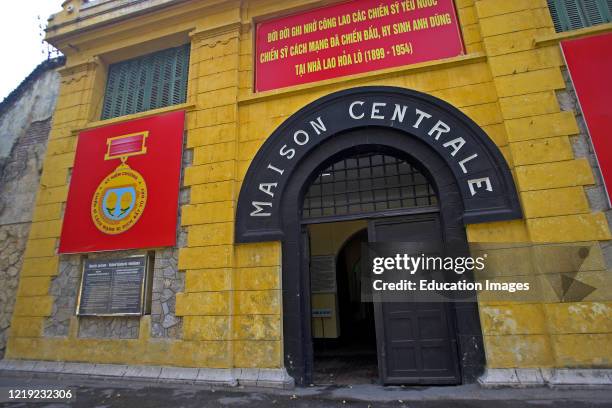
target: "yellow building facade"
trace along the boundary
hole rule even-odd
[[[67,65],[60,70],[62,81],[28,241],[7,348],[6,359],[216,369],[220,373],[238,369],[287,369],[298,383],[312,382],[311,374],[290,367],[283,295],[283,262],[286,257],[281,240],[237,243],[235,237],[237,208],[243,181],[257,152],[278,127],[300,109],[334,92],[365,86],[390,86],[419,91],[449,103],[476,123],[497,146],[510,169],[522,210],[521,219],[467,224],[464,231],[469,242],[585,244],[591,247],[588,270],[579,271],[576,278],[599,289],[580,301],[480,302],[478,308],[487,370],[512,369],[514,373],[532,373],[544,383],[547,369],[607,369],[612,365],[612,303],[607,290],[612,284],[606,261],[606,247],[611,237],[605,208],[595,206],[586,194],[602,183],[587,156],[580,156],[574,145],[582,132],[577,115],[561,99],[571,86],[564,78],[564,62],[558,43],[563,39],[611,31],[610,23],[556,34],[546,0],[458,0],[454,1],[466,53],[461,56],[357,74],[262,92],[254,92],[254,39],[257,22],[319,7],[331,2],[299,0],[279,1],[181,1],[153,0],[145,2],[68,0],[48,24],[47,39],[67,56]],[[177,323],[175,329],[155,332],[154,312],[123,324],[133,329],[130,335],[94,330],[95,323],[73,314],[61,320],[57,316],[62,296],[69,296],[54,283],[70,265],[79,265],[85,255],[58,255],[57,249],[79,131],[176,110],[186,110],[184,157],[181,191],[178,257],[170,256],[178,289],[168,297],[169,314]],[[190,44],[187,96],[184,103],[111,119],[100,120],[109,65],[182,44]],[[79,273],[70,275],[77,291]],[[62,331],[48,328],[61,321]],[[160,294],[166,283],[160,278]],[[154,274],[164,274],[156,265]]]

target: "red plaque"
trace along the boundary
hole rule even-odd
[[[255,64],[256,72],[255,91],[263,91],[403,65],[463,55],[464,50],[453,0],[354,0],[257,24]]]
[[[176,245],[176,228],[185,112],[173,112],[166,114],[135,120],[85,131],[79,134],[75,162],[71,179],[59,248],[59,253],[73,253],[172,246]]]
[[[610,132],[612,125],[612,111],[610,100],[612,93],[612,33],[571,40],[561,42],[563,52],[579,102],[595,151],[597,159],[603,177],[609,203],[612,190],[612,139]]]

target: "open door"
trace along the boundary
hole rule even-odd
[[[307,289],[302,292],[302,296],[305,296],[308,305],[305,315],[308,317],[302,321],[304,337],[304,348],[305,376],[309,384],[312,380],[313,368],[313,343],[312,345],[310,318],[311,318],[310,295],[310,273],[303,275],[308,278],[303,280],[302,285]],[[310,236],[308,230],[305,226],[302,226],[301,231],[301,258],[300,260],[302,271],[310,271]]]
[[[433,303],[411,302],[407,295],[406,302],[375,302],[374,306],[378,355],[378,364],[381,382],[385,384],[457,384],[461,383],[460,377],[455,330],[449,303]],[[368,242],[398,242],[441,241],[443,236],[438,214],[370,220],[368,226]]]

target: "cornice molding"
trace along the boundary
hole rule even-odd
[[[80,132],[87,130],[109,125],[119,123],[126,122],[132,120],[139,119],[176,111],[183,110],[187,112],[195,111],[196,105],[192,103],[183,103],[181,104],[173,105],[141,112],[108,119],[91,121],[80,127],[71,130],[72,135],[75,136]]]
[[[238,21],[219,26],[200,30],[195,30],[189,33],[193,43],[202,43],[210,45],[214,45],[218,42],[231,38],[238,37],[242,31],[242,23]]]
[[[537,36],[534,40],[535,45],[538,47],[558,44],[560,41],[585,37],[587,36],[601,34],[609,32],[612,32],[612,23],[605,23],[607,24],[602,24],[579,29],[555,33],[546,34]]]

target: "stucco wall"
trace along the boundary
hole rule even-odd
[[[584,118],[568,70],[563,67],[562,72],[567,88],[557,91],[557,96],[562,111],[567,111],[575,114],[579,132],[575,135],[570,137],[573,153],[576,158],[586,158],[591,165],[594,177],[594,184],[585,188],[586,193],[590,208],[595,211],[600,211],[605,214],[610,227],[612,230],[612,212],[603,181],[602,176]],[[601,246],[608,268],[612,268],[612,241],[601,241]],[[600,152],[600,154],[606,154],[606,152]]]
[[[512,162],[526,221],[519,223],[508,223],[504,229],[490,225],[468,227],[469,240],[476,241],[555,243],[592,243],[596,269],[577,273],[576,278],[601,289],[579,302],[556,302],[552,299],[544,302],[507,304],[480,304],[488,367],[604,367],[612,364],[612,351],[609,347],[612,329],[609,323],[609,297],[605,289],[610,283],[599,246],[606,246],[610,238],[609,226],[601,206],[588,202],[587,193],[596,183],[591,165],[585,155],[573,149],[572,141],[582,139],[574,108],[566,103],[566,83],[562,71],[564,64],[558,43],[564,37],[554,33],[546,3],[538,1],[497,2],[493,1],[476,1],[476,9],[487,54],[499,97],[499,104],[510,149]],[[551,275],[563,271],[563,267],[548,260],[541,260]]]
[[[181,10],[160,11],[79,36],[69,44],[57,44],[69,52],[69,66],[62,71],[62,86],[44,166],[23,275],[29,281],[19,290],[8,352],[12,358],[150,364],[205,367],[279,367],[284,365],[282,317],[281,247],[279,242],[235,245],[233,237],[235,208],[242,181],[256,152],[276,127],[302,107],[325,95],[351,86],[390,85],[418,90],[446,100],[475,121],[501,150],[513,173],[524,212],[523,220],[467,225],[468,239],[473,242],[609,242],[611,233],[603,209],[588,201],[585,189],[596,184],[590,162],[572,149],[570,137],[580,133],[574,112],[562,110],[555,92],[567,88],[561,70],[562,60],[545,0],[456,0],[467,56],[341,78],[259,94],[253,93],[253,18],[278,15],[310,6],[315,2],[304,0],[211,3],[205,1],[181,3]],[[182,202],[180,223],[186,234],[184,247],[178,249],[178,260],[169,273],[184,274],[184,287],[176,296],[175,316],[182,318],[182,331],[178,338],[152,339],[150,327],[156,322],[152,315],[141,318],[138,339],[81,338],[75,332],[63,337],[44,337],[43,324],[52,313],[56,296],[47,289],[62,268],[55,250],[68,188],[67,180],[74,158],[77,130],[110,123],[97,121],[105,80],[106,60],[125,58],[168,46],[168,40],[191,42],[188,100],[180,109],[187,109],[186,148],[193,150],[193,159],[186,167],[182,183],[188,197]],[[574,312],[588,309],[601,311],[600,303],[588,300],[578,303],[480,304],[481,317],[488,367],[587,367],[612,365],[612,329],[608,312],[595,314],[587,321]],[[612,285],[605,271],[597,271],[603,285]],[[112,31],[113,41],[99,41]],[[122,119],[140,117],[151,112]]]
[[[48,70],[27,85],[26,89],[6,108],[0,118],[0,280],[2,284],[0,288],[0,357],[4,355],[8,333],[14,305],[22,262],[30,227],[40,175],[46,149],[48,135],[51,127],[51,118],[59,88],[59,76],[55,70]]]

